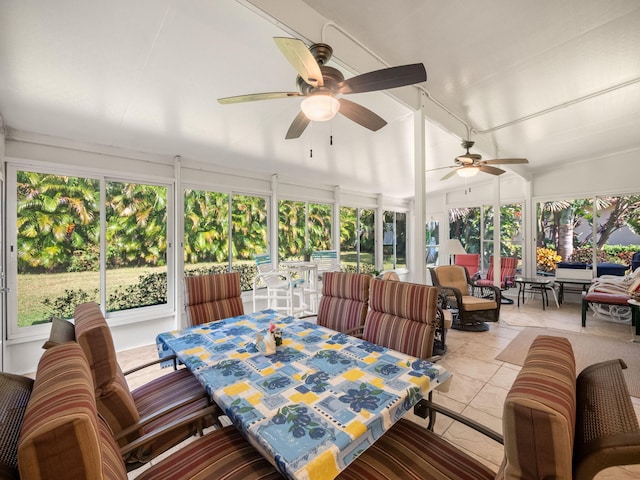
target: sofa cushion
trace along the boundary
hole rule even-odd
[[[75,327],[73,323],[66,320],[55,317],[52,317],[50,334],[48,340],[44,343],[42,348],[47,349],[65,342],[75,341]]]
[[[565,337],[539,336],[532,343],[524,364],[506,398],[503,413],[503,426],[505,453],[504,476],[511,479],[535,479],[544,478],[571,479],[576,411],[576,380],[575,361],[571,345]]]

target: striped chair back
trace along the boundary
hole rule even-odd
[[[513,285],[517,267],[518,259],[517,257],[501,257],[501,267],[500,288],[505,289]],[[486,279],[477,281],[478,285],[493,285],[494,277],[494,272],[493,263],[494,257],[490,256],[489,268],[487,274]]]
[[[184,277],[184,302],[187,321],[190,326],[206,323],[245,314],[241,296],[240,277],[239,272],[229,272],[225,273]]]
[[[437,324],[437,302],[440,289],[436,287],[405,282],[386,281],[372,278],[370,287],[369,310],[365,320],[363,335],[364,340],[380,345],[420,358],[425,359],[432,356],[435,331]]]
[[[345,333],[364,325],[368,308],[369,296],[369,288],[372,276],[363,274],[346,272],[325,272],[323,282],[322,297],[318,308],[317,323],[328,328]]]
[[[21,478],[30,480],[61,479],[77,480],[96,479],[126,480],[127,476],[125,465],[119,449],[108,426],[99,415],[96,407],[91,370],[81,347],[73,341],[53,347],[45,351],[38,364],[33,391],[26,410],[18,448],[18,459]]]

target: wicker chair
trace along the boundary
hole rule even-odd
[[[6,373],[0,373],[0,479],[18,479],[18,440],[23,421],[24,414],[30,398],[33,386],[33,379],[23,376]]]
[[[501,294],[499,288],[492,286],[477,286],[473,284],[467,271],[464,267],[453,265],[445,265],[429,269],[433,284],[442,290],[444,308],[458,310],[458,321],[453,321],[452,328],[461,330],[474,331],[485,331],[489,328],[484,321],[498,321],[501,302]]]
[[[186,315],[189,326],[193,326],[245,314],[241,296],[240,275],[237,271],[228,273],[184,277],[184,302]]]
[[[75,310],[75,336],[89,362],[94,383],[97,407],[100,414],[109,425],[117,442],[122,445],[138,440],[151,432],[166,428],[173,422],[189,416],[194,417],[191,422],[168,430],[165,434],[151,439],[149,443],[142,443],[138,448],[128,452],[126,459],[129,470],[136,468],[212,424],[217,420],[217,415],[213,416],[206,412],[211,403],[202,386],[187,368],[174,370],[131,391],[128,386],[124,375],[161,362],[157,360],[123,373],[117,362],[116,352],[109,327],[98,305],[92,301],[77,306]]]

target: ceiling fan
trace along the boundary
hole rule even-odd
[[[283,54],[298,73],[296,81],[298,92],[269,92],[219,98],[218,102],[222,104],[238,103],[251,101],[292,97],[306,97],[301,104],[301,110],[294,119],[285,137],[287,139],[299,138],[311,121],[329,121],[338,112],[355,122],[375,132],[385,126],[387,122],[375,113],[359,104],[343,98],[338,98],[339,95],[377,91],[409,85],[426,81],[426,70],[422,63],[391,67],[362,74],[345,80],[343,74],[337,69],[326,65],[334,52],[329,45],[322,43],[314,44],[309,47],[300,39],[275,37],[274,41]]]
[[[469,140],[463,140],[461,146],[466,149],[466,153],[455,158],[454,165],[432,169],[430,171],[445,169],[454,169],[441,178],[441,180],[446,180],[456,174],[462,177],[470,177],[476,175],[479,171],[493,175],[500,175],[506,172],[503,169],[491,166],[492,165],[527,164],[528,160],[524,158],[510,158],[482,160],[482,155],[470,153],[469,149],[473,147],[474,142]]]

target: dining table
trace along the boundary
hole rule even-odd
[[[442,365],[407,355],[318,325],[314,322],[280,314],[274,310],[266,310],[159,334],[156,341],[160,358],[175,354],[181,363],[191,370],[210,396],[235,426],[287,479],[329,480],[334,478],[419,401],[434,389],[447,391],[452,375]],[[274,327],[281,333],[281,341],[272,354],[263,349],[263,340]]]

